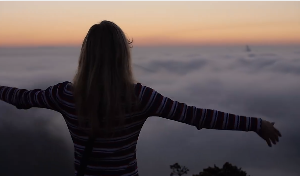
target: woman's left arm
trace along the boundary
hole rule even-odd
[[[32,90],[20,89],[12,87],[2,86],[0,86],[0,100],[4,101],[12,105],[16,106],[16,108],[21,109],[29,109],[33,107],[45,108],[57,111],[59,112],[59,108],[56,99],[56,95],[58,91],[58,89],[62,86],[62,82],[53,86],[48,87],[46,90],[36,89]]]

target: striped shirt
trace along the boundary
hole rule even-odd
[[[195,127],[199,130],[202,128],[224,130],[251,131],[259,132],[262,119],[253,117],[240,116],[215,110],[199,108],[175,101],[162,95],[150,87],[144,86],[138,82],[135,86],[135,92],[140,101],[141,105],[139,109],[125,116],[125,124],[124,128],[117,132],[113,138],[96,138],[91,155],[91,157],[88,161],[85,176],[138,176],[138,172],[136,156],[136,148],[138,137],[143,125],[149,116],[158,116],[167,119],[187,124]],[[28,109],[32,107],[47,108],[58,112],[62,114],[69,130],[74,146],[74,156],[75,176],[80,165],[80,161],[88,139],[88,135],[78,129],[78,125],[71,82],[66,81],[49,87],[45,90],[37,89],[32,90],[20,89],[12,87],[0,86],[0,99],[14,106],[19,109]]]

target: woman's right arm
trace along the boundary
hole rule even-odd
[[[140,93],[140,98],[142,101],[142,105],[147,116],[157,116],[168,119],[194,126],[199,130],[203,128],[209,129],[226,130],[249,131],[259,132],[261,128],[262,119],[260,118],[241,116],[233,114],[223,112],[215,110],[198,108],[193,106],[189,106],[183,103],[178,102],[171,99],[162,95],[153,89],[149,87],[145,86],[141,86]]]

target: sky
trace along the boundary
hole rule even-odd
[[[254,132],[244,132],[203,129],[199,131],[196,127],[159,117],[148,117],[140,133],[137,145],[137,160],[140,176],[168,176],[171,172],[170,166],[176,162],[190,170],[186,176],[197,174],[204,168],[215,165],[221,167],[227,161],[245,170],[250,176],[299,176],[300,152],[300,135],[299,131],[300,117],[299,105],[300,101],[300,53],[299,46],[251,46],[251,52],[246,52],[245,46],[231,46],[223,47],[219,46],[169,47],[135,47],[131,48],[135,78],[144,85],[151,87],[163,95],[191,106],[213,109],[239,115],[258,117],[275,123],[275,127],[280,130],[282,136],[277,144],[271,148]],[[28,110],[18,110],[13,106],[0,101],[0,162],[1,166],[0,175],[47,176],[68,176],[74,173],[73,156],[74,148],[70,135],[63,117],[60,113],[46,109],[32,108]],[[67,80],[71,81],[77,68],[80,47],[39,47],[35,48],[0,48],[0,85],[29,89],[45,89],[56,84]]]
[[[0,46],[51,46],[66,45],[79,46],[86,34],[88,30],[93,24],[106,20],[112,21],[119,25],[130,39],[134,40],[135,45],[140,46],[175,45],[225,45],[248,44],[271,45],[300,44],[300,2],[0,2]]]

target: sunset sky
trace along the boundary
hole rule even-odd
[[[139,46],[146,45],[179,45],[250,44],[300,44],[300,2],[0,2],[0,46],[27,46],[80,45],[90,26],[103,20],[113,21],[123,29],[129,39],[133,38],[134,44]]]

